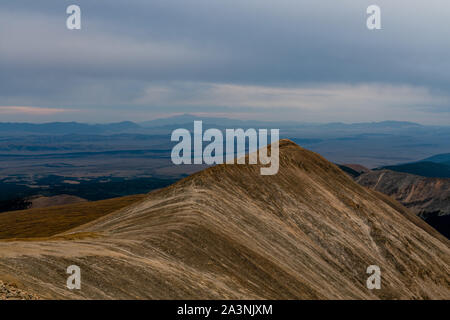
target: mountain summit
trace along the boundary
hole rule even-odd
[[[163,189],[150,193],[144,200],[53,238],[28,241],[11,240],[0,242],[0,277],[16,278],[22,289],[46,298],[214,299],[450,299],[450,242],[405,208],[388,197],[360,186],[334,165],[317,154],[306,150],[287,140],[280,140],[280,170],[276,176],[261,176],[259,165],[220,165],[206,169]],[[66,285],[66,270],[71,264],[81,267],[81,290],[67,290]],[[371,290],[366,287],[367,267],[377,265],[381,270],[381,290]]]

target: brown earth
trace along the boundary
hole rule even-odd
[[[280,171],[275,176],[260,176],[260,165],[219,165],[199,172],[167,188],[152,192],[143,200],[59,235],[49,241],[0,241],[0,277],[20,278],[21,288],[45,298],[72,299],[392,299],[450,299],[450,242],[393,199],[360,186],[335,166],[316,154],[301,148],[286,139],[280,142]],[[66,268],[70,265],[79,265],[82,273],[82,290],[69,291],[65,286],[67,277]],[[366,286],[366,267],[376,264],[382,271],[382,290],[369,290]],[[39,224],[29,227],[39,229]]]

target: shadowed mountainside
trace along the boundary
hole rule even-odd
[[[450,299],[450,256],[449,241],[408,210],[388,197],[360,186],[335,166],[316,154],[301,148],[286,139],[280,142],[280,171],[275,176],[260,176],[260,165],[220,165],[201,171],[166,188],[152,192],[142,201],[59,235],[47,241],[0,241],[0,277],[17,278],[26,291],[35,293],[44,298],[217,299]],[[82,290],[66,290],[66,267],[74,264],[80,266],[82,273]],[[376,264],[382,269],[382,290],[366,289],[366,267]]]
[[[355,180],[361,185],[383,193],[394,198],[415,213],[423,218],[434,227],[448,238],[450,235],[450,178],[431,178],[387,170],[376,170],[358,176]]]
[[[35,208],[24,210],[12,211],[0,213],[0,239],[23,238],[50,237],[86,223],[125,207],[143,199],[146,195],[135,195],[92,202],[83,202],[79,203],[41,208]]]
[[[430,178],[404,173],[387,170],[377,170],[363,174],[356,178],[357,182],[362,185],[393,197],[407,207],[417,214],[426,217],[431,214],[446,215],[450,215],[450,179],[446,178]]]

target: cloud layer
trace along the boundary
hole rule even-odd
[[[102,121],[151,118],[158,113],[186,112],[245,113],[246,117],[261,118],[277,117],[291,120],[295,116],[300,121],[348,121],[394,119],[445,123],[450,120],[450,48],[448,22],[450,3],[444,0],[416,1],[377,1],[382,10],[382,30],[370,31],[366,28],[366,9],[371,1],[333,0],[234,0],[222,1],[200,0],[133,0],[124,2],[117,0],[77,1],[82,11],[82,31],[70,31],[65,28],[66,9],[73,1],[8,1],[0,3],[0,106],[33,106],[43,108],[65,108],[80,111],[67,113],[68,120]]]

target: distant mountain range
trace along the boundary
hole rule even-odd
[[[202,120],[204,129],[215,128],[222,130],[229,128],[253,128],[280,129],[280,138],[287,138],[313,151],[321,154],[331,161],[338,163],[358,163],[370,168],[413,162],[444,152],[450,152],[450,126],[428,126],[410,122],[390,121],[363,123],[306,123],[296,119],[289,121],[261,121],[199,116],[187,114],[137,123],[127,121],[108,124],[89,124],[73,122],[60,122],[39,124],[23,123],[0,123],[0,154],[20,152],[34,154],[54,152],[72,152],[126,150],[148,150],[150,145],[160,149],[167,149],[171,147],[170,135],[177,127],[193,130],[193,120]]]
[[[392,166],[386,166],[381,169],[383,169],[412,174],[426,177],[443,178],[450,178],[450,165],[438,163],[427,161],[417,162],[411,163]]]
[[[421,161],[417,162],[408,163],[391,166],[385,166],[380,169],[392,170],[392,171],[408,173],[425,177],[442,178],[450,178],[450,154],[440,154],[425,159]]]
[[[90,124],[74,122],[28,123],[10,123],[0,122],[0,134],[12,134],[16,135],[25,134],[102,134],[152,132],[148,129],[165,128],[174,128],[181,125],[192,125],[194,120],[202,120],[205,126],[214,126],[220,128],[228,127],[233,128],[267,127],[276,128],[302,128],[326,130],[335,130],[354,131],[356,130],[382,132],[379,130],[415,130],[426,127],[417,123],[396,121],[388,121],[365,123],[354,123],[350,124],[340,123],[327,123],[323,124],[311,123],[306,123],[298,121],[264,121],[232,119],[228,118],[196,116],[189,114],[185,114],[176,116],[148,121],[138,123],[127,121],[105,124]]]
[[[105,124],[90,124],[74,122],[57,122],[37,124],[33,123],[5,123],[0,122],[0,134],[22,135],[33,134],[46,134],[50,135],[61,134],[107,134],[130,133],[153,133],[155,129],[166,130],[172,130],[181,127],[185,127],[190,128],[195,120],[202,120],[205,126],[213,126],[219,128],[236,128],[241,127],[246,128],[255,127],[280,127],[313,126],[310,124],[304,124],[296,122],[279,122],[259,121],[249,120],[247,121],[235,119],[210,117],[203,117],[186,114],[184,115],[176,116],[137,123],[129,121]]]
[[[450,153],[445,153],[447,154],[439,154],[428,158],[423,160],[423,161],[427,161],[437,163],[445,164],[450,165]]]
[[[62,171],[67,175],[70,170],[75,171],[79,168],[84,168],[83,175],[101,171],[106,174],[105,170],[117,171],[118,160],[113,166],[111,160],[127,159],[131,163],[136,163],[136,167],[129,165],[127,169],[142,168],[155,175],[154,168],[161,168],[160,159],[167,159],[165,166],[170,165],[170,151],[173,144],[170,140],[171,129],[182,127],[191,129],[194,120],[199,118],[190,114],[138,124],[130,122],[94,125],[76,123],[18,124],[0,123],[0,174],[32,174],[37,171],[42,173],[57,174]],[[386,163],[379,168],[429,177],[450,177],[450,154],[440,154],[432,157],[428,155],[441,151],[450,149],[450,135],[432,134],[428,133],[428,137],[421,132],[422,128],[428,128],[415,123],[386,121],[379,123],[355,124],[344,124],[338,123],[324,124],[284,123],[285,127],[280,127],[282,138],[289,138],[293,141],[312,150],[323,154],[331,161],[338,163],[360,163],[369,167],[376,163]],[[270,128],[276,124],[236,120],[224,118],[204,118],[205,127],[240,127],[244,128],[262,126]],[[21,172],[12,172],[15,167],[20,168]],[[438,129],[431,127],[441,133],[443,128]],[[425,160],[408,162],[407,160]]]

